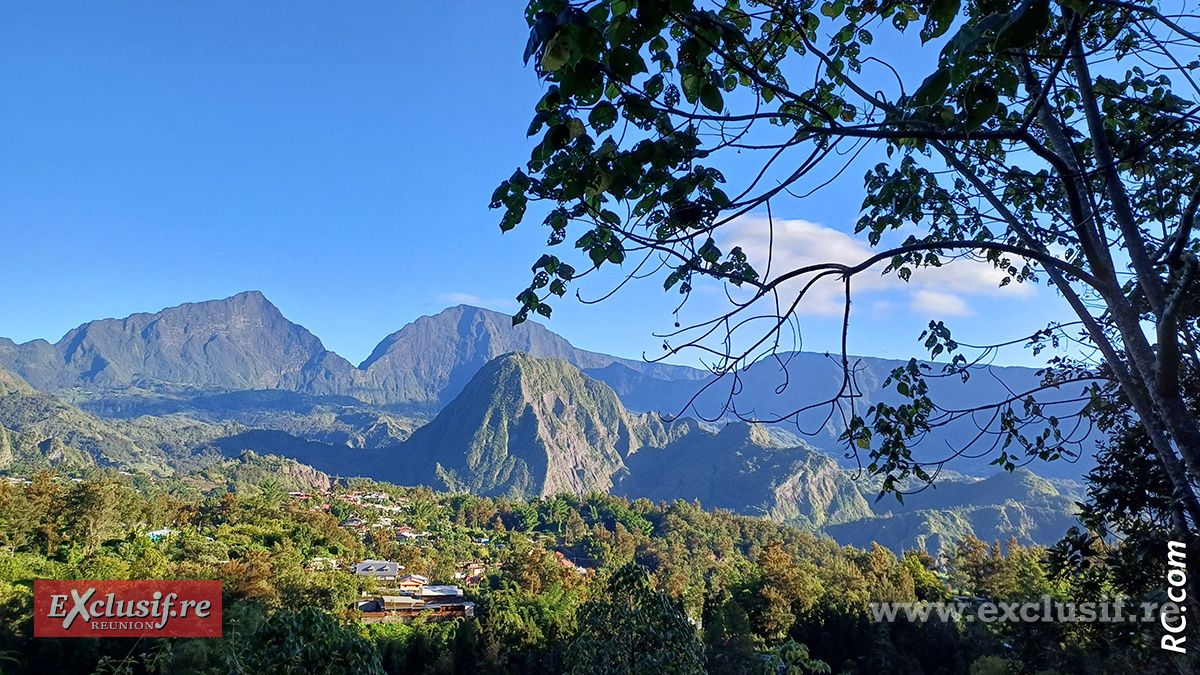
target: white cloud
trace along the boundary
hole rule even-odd
[[[1012,284],[1000,288],[1000,280],[1006,275],[989,264],[970,260],[954,260],[940,267],[915,270],[909,282],[899,279],[894,273],[882,274],[886,261],[855,277],[852,282],[852,295],[861,302],[868,293],[876,303],[872,307],[876,313],[883,313],[897,302],[908,305],[910,310],[929,312],[939,316],[968,316],[974,313],[966,298],[970,296],[1029,298],[1037,292],[1032,284]],[[773,232],[767,218],[749,215],[725,226],[721,244],[724,251],[740,245],[757,272],[772,278],[801,267],[826,262],[858,264],[877,253],[863,240],[822,225],[802,220],[774,220]],[[838,278],[831,276],[815,283],[797,307],[799,314],[829,316],[840,315],[844,308],[844,286]],[[781,299],[790,302],[811,276],[804,276],[782,285]]]
[[[973,316],[974,312],[967,305],[966,301],[962,298],[952,294],[926,290],[919,290],[912,294],[912,299],[909,307],[911,311],[930,314],[940,317],[947,316],[960,317]]]

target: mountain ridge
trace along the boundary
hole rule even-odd
[[[385,337],[358,367],[329,349],[306,328],[291,321],[259,291],[245,291],[224,299],[181,304],[155,312],[89,321],[71,330],[54,344],[40,338],[21,343],[0,337],[0,363],[42,391],[62,391],[74,388],[101,389],[179,385],[205,390],[281,389],[318,396],[350,396],[368,404],[409,407],[431,413],[450,401],[484,363],[506,352],[523,351],[542,357],[562,358],[581,368],[602,368],[615,363],[646,376],[696,380],[708,373],[684,366],[645,363],[576,348],[565,339],[533,321],[512,327],[509,315],[461,304],[418,319]],[[446,344],[455,344],[455,350],[445,351]]]
[[[736,378],[714,383],[711,373],[691,367],[648,363],[574,348],[567,340],[532,320],[514,327],[508,315],[462,304],[418,319],[385,337],[358,367],[328,349],[312,332],[288,319],[258,291],[247,291],[228,298],[82,324],[54,344],[36,340],[19,345],[0,337],[0,363],[43,392],[68,393],[82,408],[106,415],[158,414],[165,406],[211,422],[261,420],[280,411],[279,406],[219,418],[210,408],[214,397],[238,391],[288,391],[303,397],[324,398],[341,412],[367,411],[361,432],[342,422],[331,422],[337,429],[304,431],[313,440],[342,439],[362,447],[382,447],[406,436],[412,425],[388,416],[429,418],[448,406],[485,364],[504,353],[518,351],[544,358],[562,358],[588,376],[608,384],[631,413],[659,412],[669,416],[688,415],[711,421],[734,418],[770,420],[813,405],[840,389],[841,365],[823,354],[798,352],[750,365]],[[931,392],[963,404],[1006,399],[1010,392],[1035,389],[1040,379],[1033,368],[998,367],[964,381],[931,380]],[[818,406],[799,416],[796,426],[818,447],[834,455],[845,467],[856,463],[841,452],[842,417]],[[859,372],[858,403],[865,407],[877,401],[897,402],[895,393],[881,387],[891,370],[907,362],[854,356]],[[960,447],[978,435],[970,419],[964,418],[945,428],[935,430],[913,449],[919,458],[934,462],[944,459],[947,447]],[[1078,479],[1091,467],[1089,459],[1074,465],[1062,461],[1042,466],[1046,477]],[[955,469],[984,476],[991,471],[990,457],[955,459]],[[301,411],[285,411],[297,420],[278,429],[305,429]],[[726,409],[731,387],[739,388],[734,413]]]

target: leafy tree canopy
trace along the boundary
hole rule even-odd
[[[629,563],[612,573],[602,597],[584,604],[579,611],[579,631],[567,654],[568,672],[574,675],[611,674],[634,675],[690,675],[703,673],[703,647],[696,630],[668,596],[653,589],[646,571],[635,563]]]
[[[1191,524],[1200,520],[1194,480],[1200,473],[1200,428],[1180,392],[1181,373],[1196,370],[1198,240],[1193,227],[1200,196],[1197,60],[1200,18],[1139,0],[768,0],[622,0],[578,2],[530,0],[526,14],[531,30],[525,53],[547,85],[528,131],[539,140],[527,164],[500,185],[492,197],[505,231],[523,221],[529,203],[545,202],[551,251],[537,259],[516,320],[543,313],[581,276],[618,264],[628,280],[653,275],[686,298],[704,277],[725,283],[730,292],[729,309],[667,336],[663,357],[698,347],[736,390],[739,369],[780,349],[783,330],[820,280],[844,285],[846,328],[854,281],[870,271],[907,278],[962,258],[992,265],[1001,273],[1000,283],[1047,283],[1062,297],[1071,317],[1011,342],[1036,349],[1071,344],[1096,358],[1060,356],[1049,361],[1042,388],[971,408],[932,399],[930,377],[968,377],[993,344],[974,359],[939,321],[921,337],[931,356],[951,359],[940,371],[914,360],[889,378],[901,402],[856,406],[855,368],[842,348],[842,390],[824,404],[843,419],[848,447],[868,453],[870,468],[884,475],[883,490],[896,490],[907,475],[929,481],[942,462],[913,457],[911,446],[931,429],[971,416],[983,426],[976,450],[998,449],[996,462],[1009,468],[1030,458],[1053,459],[1073,451],[1070,421],[1119,387],[1126,397]],[[749,214],[771,215],[819,189],[861,157],[877,163],[866,172],[862,214],[855,227],[878,251],[862,262],[830,261],[781,270],[727,243],[730,223]],[[740,166],[757,156],[750,179],[731,186],[720,168],[740,153]],[[898,49],[931,56],[927,70],[897,62]],[[581,269],[553,247],[570,244],[586,257]]]

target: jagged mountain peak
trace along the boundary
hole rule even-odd
[[[57,343],[0,344],[0,362],[19,373],[36,388],[50,391],[80,387],[112,388],[163,384],[230,389],[292,388],[304,385],[306,367],[325,358],[326,351],[320,340],[305,328],[288,320],[260,291],[248,291],[220,300],[184,304],[152,313],[137,313],[121,319],[103,319],[85,323],[67,333]]]
[[[629,360],[576,348],[567,340],[534,321],[513,325],[511,316],[495,311],[469,305],[457,305],[430,316],[421,317],[382,340],[359,368],[372,383],[381,390],[388,403],[408,402],[433,412],[453,399],[484,364],[505,353],[522,352],[538,357],[563,359],[580,370],[600,370],[617,364],[641,376],[692,379],[703,376],[703,371],[684,367],[653,364]]]
[[[608,386],[587,376],[564,359],[545,359],[517,352],[504,354],[487,362],[432,422],[414,432],[405,445],[411,459],[404,463],[414,472],[406,478],[411,482],[433,483],[486,495],[514,494],[536,495],[609,489],[614,475],[624,471],[624,459],[646,442],[664,438],[667,432],[657,416],[629,414]]]

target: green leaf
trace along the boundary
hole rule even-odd
[[[618,118],[618,112],[616,107],[611,103],[607,101],[602,101],[589,113],[589,124],[598,132],[602,132],[614,126]]]
[[[695,103],[698,99],[705,82],[704,75],[695,69],[689,69],[681,74],[681,82],[683,93],[686,100],[690,103]]]
[[[1003,51],[1021,48],[1033,42],[1048,26],[1051,18],[1049,0],[1024,0],[1012,14],[1007,22],[998,32],[995,45],[997,51]]]
[[[536,114],[527,131],[527,136],[532,136],[539,132],[546,121],[550,118],[551,114],[549,111],[541,111]]]
[[[723,110],[723,97],[720,88],[711,83],[707,83],[702,89],[700,93],[700,101],[704,107],[714,112],[719,113]]]
[[[912,103],[917,106],[928,106],[943,99],[951,81],[951,70],[944,67],[937,70],[923,81],[912,97]]]
[[[608,256],[607,250],[600,246],[594,246],[588,251],[589,256],[595,267],[599,267],[605,260]]]
[[[560,69],[569,61],[571,54],[569,39],[565,30],[559,30],[545,46],[541,63],[542,69],[547,72],[553,72]]]
[[[824,15],[830,18],[837,18],[842,12],[844,8],[844,0],[837,0],[834,2],[825,2],[822,6],[820,11]]]
[[[994,88],[989,84],[984,83],[970,88],[963,98],[967,99],[962,102],[967,121],[967,128],[972,129],[977,129],[994,116],[998,110],[999,104],[998,94]]]
[[[973,24],[969,23],[963,25],[953,39],[948,42],[941,54],[942,59],[950,63],[955,63],[972,54],[984,39],[985,34],[990,30],[1005,20],[1005,16],[998,14],[991,14]]]
[[[942,36],[953,23],[960,9],[960,0],[932,0],[929,6],[925,28],[922,32],[922,42]]]

